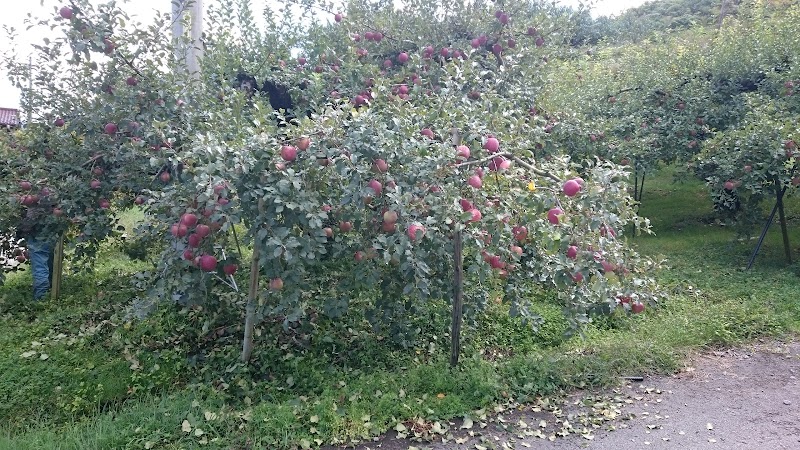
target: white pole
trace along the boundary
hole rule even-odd
[[[176,62],[179,67],[185,66],[185,53],[182,41],[184,33],[183,18],[184,8],[184,0],[170,0],[172,8],[172,33],[174,49],[174,54]]]
[[[200,72],[199,61],[202,57],[203,53],[203,49],[201,40],[203,29],[203,17],[202,0],[193,0],[190,11],[191,19],[191,33],[190,35],[191,41],[187,56],[187,68],[189,73],[198,78]]]

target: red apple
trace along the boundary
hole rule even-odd
[[[389,167],[387,162],[385,160],[381,159],[376,159],[373,163],[373,170],[380,173],[384,173],[387,172]]]
[[[468,184],[474,188],[479,189],[482,187],[482,182],[481,178],[477,175],[471,175],[468,180]]]
[[[403,52],[401,52],[397,57],[397,61],[401,63],[402,64],[406,63],[409,59],[409,55],[407,53]]]
[[[528,235],[528,231],[526,227],[521,225],[517,225],[512,228],[512,233],[515,239],[520,242],[524,242],[527,239]]]
[[[126,79],[126,84],[129,86],[135,86],[138,84],[138,80],[136,77],[132,76]]]
[[[297,149],[293,146],[287,146],[282,146],[280,153],[281,157],[286,161],[294,161],[297,156]]]
[[[631,303],[631,309],[632,313],[637,314],[641,313],[645,310],[645,305],[642,303],[638,301]]]
[[[499,149],[499,142],[496,138],[492,137],[489,137],[485,142],[483,146],[483,148],[487,150],[490,153],[495,153],[500,150]]]
[[[343,16],[342,13],[337,13],[334,15],[334,19],[337,23],[342,21],[343,20]]]
[[[339,224],[340,231],[345,232],[345,233],[351,231],[353,226],[351,222],[347,221],[341,221]]]
[[[396,211],[390,210],[389,210],[383,213],[383,221],[387,223],[396,223],[398,219],[398,215]]]
[[[190,249],[185,249],[183,252],[183,259],[190,261],[192,261],[194,258],[194,254],[192,250]]]
[[[192,227],[196,225],[198,221],[198,219],[196,215],[192,213],[184,213],[181,217],[180,222],[188,227]]]
[[[32,183],[31,183],[28,181],[20,181],[18,185],[21,190],[30,190],[32,187]]]
[[[750,165],[745,165],[744,167],[744,171],[747,173],[751,173],[752,171],[752,166]]]
[[[72,18],[73,16],[73,10],[69,7],[67,6],[63,6],[65,7],[60,8],[59,13],[61,17],[68,20]]]
[[[574,197],[581,189],[581,185],[576,179],[572,179],[565,182],[562,189],[565,195],[569,197]]]
[[[425,128],[421,130],[421,134],[431,139],[435,138],[434,137],[434,134],[432,130],[428,128]]]
[[[145,203],[145,198],[142,196],[137,196],[134,201],[135,204],[137,205],[141,205]]]
[[[297,148],[302,151],[306,150],[310,147],[311,143],[311,142],[310,138],[304,136],[297,140]]]
[[[459,200],[459,203],[463,211],[469,211],[473,209],[474,208],[473,203],[468,200],[463,198]]]
[[[101,183],[99,180],[95,179],[90,182],[90,187],[93,189],[100,189],[101,185]]]
[[[523,254],[523,250],[520,246],[512,245],[510,248],[511,252],[517,255],[517,256],[521,256]]]
[[[600,235],[601,237],[605,237],[609,236],[613,238],[614,237],[616,237],[616,233],[615,233],[614,229],[608,227],[604,225],[600,227]]]
[[[171,178],[169,172],[165,171],[159,175],[160,180],[165,183],[169,182]]]
[[[566,255],[569,259],[576,259],[578,254],[578,247],[576,246],[569,246],[567,250]]]
[[[59,217],[63,216],[63,211],[61,208],[55,207],[52,212],[54,216]]]
[[[188,236],[188,245],[191,247],[196,248],[200,246],[202,239],[202,237],[195,233],[194,233]]]
[[[479,209],[474,208],[470,210],[469,211],[471,215],[470,219],[468,221],[469,223],[473,223],[481,220],[482,219],[482,215]]]
[[[604,260],[601,260],[600,263],[605,273],[613,272],[616,268],[616,266],[615,265]]]
[[[109,122],[104,126],[104,130],[106,134],[112,135],[117,133],[118,129],[117,125],[113,122]]]
[[[270,280],[269,285],[269,289],[273,291],[279,291],[283,289],[284,283],[282,279],[283,278],[277,277],[279,278],[274,278]]]
[[[327,227],[323,229],[323,230],[326,236],[326,237],[331,238],[333,237],[334,233],[332,228],[328,227]]]
[[[380,182],[374,179],[372,179],[368,184],[368,188],[372,189],[375,194],[376,195],[380,195],[382,191],[382,186]]]
[[[211,228],[207,225],[203,224],[198,224],[195,229],[195,234],[199,236],[200,238],[204,238],[208,236],[211,232]]]
[[[104,40],[103,38],[104,46],[104,53],[109,54],[110,54],[114,51],[115,45],[110,39],[106,38]]]
[[[556,207],[554,207],[549,210],[547,214],[548,220],[551,224],[557,225],[560,221],[559,216],[563,215],[565,213],[560,208]]]
[[[424,237],[426,230],[424,226],[418,223],[414,223],[409,226],[407,232],[408,237],[413,241],[415,241]]]
[[[238,269],[238,266],[235,264],[225,264],[222,269],[225,274],[225,275],[230,276],[234,275]]]
[[[26,206],[30,206],[35,204],[39,202],[39,197],[36,195],[25,195],[21,197],[21,203]]]
[[[725,190],[731,191],[735,189],[736,185],[734,181],[730,180],[729,180],[725,182],[724,185]]]
[[[500,257],[496,255],[494,255],[489,258],[489,265],[494,269],[501,269],[505,268],[506,264],[502,261]]]
[[[110,202],[106,199],[103,198],[98,200],[98,206],[102,209],[108,209],[110,206]]]
[[[185,225],[181,223],[174,223],[171,227],[171,233],[174,237],[181,238],[185,237],[187,235],[188,231],[188,227]]]
[[[211,272],[215,270],[217,265],[217,260],[214,256],[210,255],[202,255],[199,259],[199,265],[200,269],[206,272]]]
[[[470,155],[470,148],[464,145],[460,145],[456,147],[456,155],[458,159],[462,159],[464,160],[469,159]]]

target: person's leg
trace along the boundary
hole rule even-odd
[[[27,242],[33,277],[33,294],[34,300],[39,300],[44,297],[50,288],[50,273],[48,265],[48,261],[50,256],[51,245],[46,241],[31,237]]]

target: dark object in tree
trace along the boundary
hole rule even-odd
[[[259,89],[256,80],[253,76],[241,72],[237,74],[237,75],[233,83],[233,87],[244,92],[248,98],[252,97]]]
[[[290,111],[294,109],[294,105],[288,88],[284,85],[276,83],[268,79],[264,81],[263,92],[267,93],[269,97],[269,102],[273,109],[277,111],[281,109],[286,111]]]

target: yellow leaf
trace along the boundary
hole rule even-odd
[[[442,399],[445,398],[445,394],[443,393],[438,393],[437,396],[438,399]]]
[[[528,190],[532,192],[536,190],[536,186],[533,180],[528,183]]]

